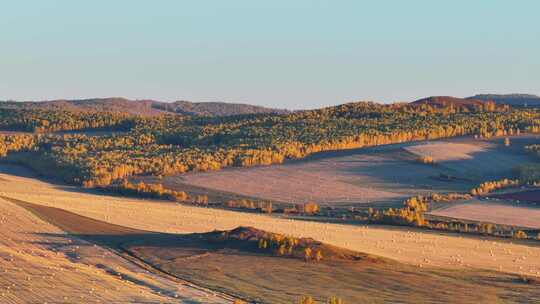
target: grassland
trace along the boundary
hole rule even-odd
[[[303,160],[291,161],[281,165],[226,169],[218,172],[191,173],[166,177],[159,181],[169,188],[189,191],[191,188],[206,189],[206,194],[223,193],[239,196],[254,197],[279,202],[304,203],[311,200],[323,205],[340,206],[356,206],[397,204],[405,198],[413,195],[437,192],[467,192],[473,186],[486,180],[512,176],[514,167],[533,160],[523,152],[523,146],[536,140],[536,136],[527,136],[512,137],[512,145],[505,148],[502,137],[488,140],[476,140],[471,137],[466,137],[426,142],[390,145],[375,148],[319,153]],[[415,161],[422,156],[431,156],[435,162],[432,166]],[[137,179],[156,183],[156,178],[145,177]]]
[[[321,261],[306,262],[293,256],[279,256],[274,252],[257,248],[257,237],[265,232],[252,228],[240,228],[233,231],[196,234],[172,234],[143,231],[98,221],[60,209],[8,199],[68,232],[75,238],[104,246],[116,251],[120,250],[156,269],[205,287],[236,295],[255,303],[291,303],[305,294],[311,294],[321,301],[336,294],[349,303],[377,303],[390,302],[413,303],[460,302],[492,303],[504,300],[505,303],[520,303],[526,299],[530,301],[540,300],[539,280],[491,271],[465,270],[452,270],[428,267],[420,268],[386,259],[325,245],[309,239],[302,239],[300,244],[312,244],[319,247],[323,253]],[[59,240],[69,238],[66,234],[56,235]],[[223,233],[230,233],[232,237],[223,238]]]
[[[201,289],[185,284],[173,278],[158,275],[135,263],[122,257],[115,252],[67,233],[63,230],[8,200],[0,199],[0,303],[156,303],[226,303],[230,302]],[[110,232],[107,227],[103,232]]]
[[[228,230],[240,226],[251,226],[259,229],[301,237],[311,237],[329,244],[356,251],[388,258],[418,267],[437,267],[463,269],[479,269],[540,276],[540,248],[536,242],[523,242],[484,237],[461,236],[457,234],[424,231],[406,227],[364,226],[333,224],[286,219],[270,216],[188,206],[158,201],[129,199],[81,192],[78,188],[52,184],[31,178],[13,175],[16,170],[12,170],[11,174],[0,174],[0,195],[46,206],[59,208],[94,219],[118,225],[141,230],[166,233],[201,233],[215,230]]]
[[[475,198],[470,200],[448,205],[430,212],[431,215],[441,216],[472,221],[483,222],[536,229],[540,229],[540,209],[536,206],[532,206],[526,203],[517,203],[512,201],[489,198],[485,199],[479,199]]]

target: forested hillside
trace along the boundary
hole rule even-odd
[[[426,98],[420,99],[413,102],[410,104],[417,105],[428,105],[432,107],[439,108],[454,108],[460,111],[468,111],[470,110],[475,111],[484,110],[489,111],[493,111],[496,107],[494,102],[488,99],[486,100],[475,99],[471,98],[467,99],[453,97],[447,96],[432,96]]]
[[[26,135],[5,135],[0,139],[2,155],[15,151],[26,151],[26,153],[11,153],[10,159],[23,163],[49,175],[55,175],[69,182],[91,187],[107,185],[133,175],[145,174],[164,175],[193,171],[217,170],[230,166],[248,166],[280,163],[287,159],[301,158],[316,152],[457,136],[470,134],[485,137],[523,132],[538,132],[540,124],[539,113],[534,110],[514,110],[487,104],[480,106],[429,105],[429,103],[384,105],[372,103],[359,102],[316,110],[296,112],[287,115],[263,114],[211,117],[177,115],[141,116],[118,113],[77,112],[50,110],[4,109],[0,111],[0,128],[4,130],[34,132]],[[58,132],[75,130],[101,130],[100,136],[85,132]]]
[[[173,113],[188,115],[211,116],[228,116],[235,115],[258,114],[266,113],[281,114],[286,114],[290,111],[279,109],[275,109],[245,104],[218,102],[200,102],[176,101],[172,103],[157,102],[153,104],[153,108]]]
[[[78,113],[81,112],[119,113],[146,116],[154,116],[164,114],[175,114],[209,116],[223,116],[247,114],[268,113],[285,114],[289,111],[245,104],[218,102],[200,102],[178,101],[171,103],[163,102],[152,100],[132,100],[114,97],[116,98],[101,98],[74,100],[59,100],[35,102],[18,102],[10,101],[0,102],[0,108],[7,109],[16,109],[39,110],[65,111]]]

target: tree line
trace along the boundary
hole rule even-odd
[[[40,170],[45,174],[54,174],[68,182],[90,187],[100,187],[119,183],[133,175],[164,175],[179,174],[190,171],[210,171],[232,166],[241,167],[281,163],[288,159],[302,158],[317,152],[358,148],[467,135],[482,137],[540,131],[540,114],[534,109],[513,109],[492,107],[465,109],[447,107],[437,108],[426,105],[384,105],[361,102],[315,110],[296,112],[287,115],[261,114],[215,117],[168,115],[145,117],[106,113],[75,113],[63,111],[37,110],[0,110],[0,117],[5,118],[0,125],[0,130],[22,130],[34,132],[26,137],[0,142],[0,151],[3,155],[18,151],[32,152],[27,158],[19,157],[19,161]],[[59,131],[73,131],[77,130],[108,130],[112,132],[97,136],[80,132],[58,134]]]

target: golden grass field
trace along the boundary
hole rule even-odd
[[[159,181],[154,178],[140,178],[146,181],[163,183],[166,187],[181,190],[185,190],[192,186],[208,189],[210,194],[215,191],[290,203],[304,203],[308,201],[314,201],[324,205],[339,206],[398,203],[406,197],[433,192],[466,192],[475,185],[486,180],[511,176],[513,167],[533,160],[523,152],[523,145],[536,140],[536,136],[525,135],[518,137],[512,137],[512,145],[508,147],[503,146],[503,138],[496,138],[489,140],[476,140],[471,137],[466,137],[432,141],[390,145],[380,147],[318,153],[303,160],[289,161],[281,165],[263,166],[248,168],[231,168],[215,172],[198,172],[166,177]],[[435,165],[420,164],[416,159],[421,156],[430,156],[435,160]],[[441,174],[452,177],[451,179],[440,179]]]
[[[6,200],[0,199],[0,303],[151,303],[231,303],[226,300],[211,293],[150,272],[106,249],[70,236],[58,228],[42,220],[26,210]]]
[[[222,239],[222,231],[199,234],[169,234],[144,231],[112,224],[82,216],[57,208],[33,204],[6,197],[2,199],[24,208],[41,219],[62,228],[65,232],[46,234],[55,238],[55,246],[70,246],[69,251],[64,252],[72,261],[102,270],[107,274],[127,283],[150,289],[149,294],[145,299],[143,289],[138,297],[128,302],[165,303],[174,297],[175,301],[191,303],[213,303],[214,297],[194,297],[192,288],[181,288],[173,293],[159,285],[157,276],[153,281],[141,279],[140,270],[133,269],[138,276],[120,270],[118,264],[119,256],[145,269],[141,272],[148,275],[147,268],[159,276],[191,281],[190,287],[198,286],[198,290],[215,290],[207,293],[225,292],[255,303],[291,304],[296,302],[302,295],[310,294],[323,303],[329,296],[338,295],[348,303],[436,303],[440,302],[481,303],[492,303],[496,302],[517,303],[540,300],[540,279],[477,269],[452,269],[428,267],[423,268],[323,244],[317,247],[322,249],[322,260],[305,263],[301,256],[301,248],[295,257],[278,255],[271,250],[260,250],[252,237],[265,232],[251,228],[239,228],[231,232],[237,239]],[[87,302],[99,301],[111,293],[106,289],[91,289],[88,296],[83,288],[71,290],[55,289],[62,302],[82,301]],[[103,253],[98,265],[90,255],[98,248]],[[93,278],[82,278],[81,286],[92,284],[102,286]],[[28,297],[19,288],[16,294],[20,300]],[[62,273],[63,277],[70,277],[71,268]],[[151,298],[152,293],[160,295],[163,299]],[[309,244],[319,243],[309,239],[302,239]],[[113,303],[120,303],[124,300],[115,299]],[[25,278],[14,278],[17,283]],[[35,276],[48,276],[37,272]],[[43,300],[36,293],[36,300]]]
[[[0,195],[42,205],[56,207],[91,218],[132,228],[150,231],[180,233],[207,232],[215,229],[228,230],[240,226],[252,226],[259,229],[301,237],[311,237],[329,244],[357,251],[389,258],[419,267],[467,268],[493,270],[527,275],[540,276],[540,248],[537,243],[497,239],[488,237],[466,236],[454,234],[418,230],[404,227],[360,226],[314,222],[286,219],[271,216],[189,206],[159,201],[141,200],[86,193],[81,193],[78,188],[55,185],[30,178],[0,173]]]

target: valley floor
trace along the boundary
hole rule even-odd
[[[5,167],[4,174],[0,174],[0,195],[37,204],[59,208],[91,218],[127,227],[149,231],[179,233],[205,232],[215,230],[228,230],[240,226],[252,226],[259,229],[301,237],[311,237],[329,244],[357,251],[389,258],[420,267],[468,268],[501,271],[511,273],[540,276],[540,246],[534,242],[523,242],[475,236],[465,236],[447,233],[423,231],[405,227],[372,226],[368,227],[293,220],[270,216],[188,206],[159,201],[141,200],[101,195],[89,192],[83,193],[78,188],[51,184],[25,176],[18,169]]]

